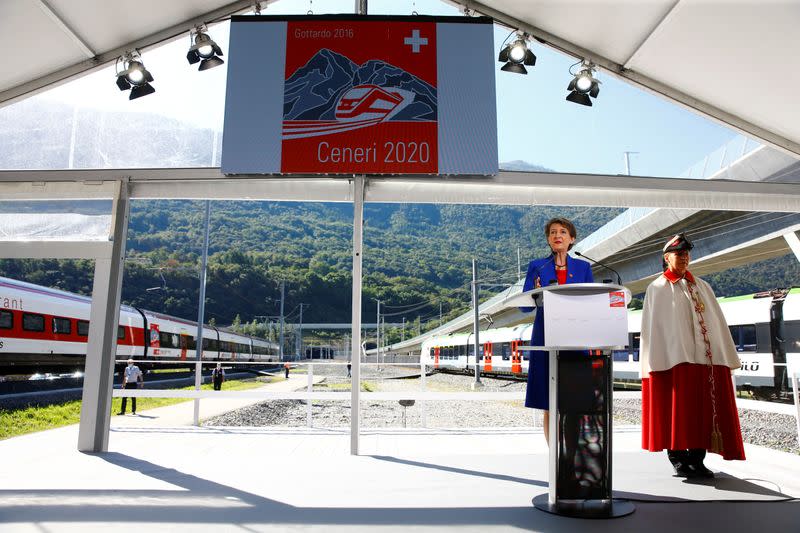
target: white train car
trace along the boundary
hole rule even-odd
[[[20,370],[35,367],[75,367],[85,356],[88,337],[91,299],[63,291],[0,277],[0,368],[14,368]],[[125,359],[129,357],[139,358],[144,355],[144,319],[141,313],[133,307],[121,306],[117,345],[117,357]]]
[[[776,291],[719,299],[742,364],[741,368],[734,372],[737,387],[753,390],[758,396],[771,397],[786,393],[789,386],[786,375],[790,372],[800,372],[800,288],[789,291]],[[481,352],[479,356],[481,373],[492,374],[526,375],[528,367],[528,354],[516,348],[530,343],[532,325],[480,331]],[[474,358],[471,332],[429,338],[423,343],[421,356],[425,364],[434,369],[474,372]],[[614,380],[637,381],[641,379],[639,352],[642,311],[628,312],[629,345],[612,353]]]
[[[478,358],[480,370],[484,373],[515,375],[527,374],[529,357],[528,353],[518,348],[529,344],[532,330],[532,325],[521,325],[510,328],[500,328],[481,331],[479,335],[480,344]],[[426,365],[434,369],[445,369],[463,371],[469,373],[475,371],[474,337],[472,333],[460,333],[427,339],[422,345],[422,356]]]
[[[0,373],[24,373],[43,370],[73,370],[81,368],[84,363],[88,338],[91,298],[7,278],[0,277]],[[171,364],[195,361],[196,355],[197,323],[180,318],[127,306],[121,306],[118,331],[116,361],[121,362],[131,358],[156,364]],[[205,326],[203,330],[204,343],[203,360],[270,362],[278,358],[277,344],[222,329]]]

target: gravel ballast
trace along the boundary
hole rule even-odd
[[[413,406],[403,407],[396,401],[362,401],[361,424],[363,428],[401,428],[532,427],[541,426],[541,414],[536,410],[524,408],[521,401],[417,401]],[[307,425],[307,407],[305,401],[289,400],[273,400],[259,403],[206,420],[203,425],[214,426],[267,427],[302,427]],[[744,441],[778,450],[800,454],[794,417],[789,415],[744,409],[739,410]],[[349,380],[341,367],[315,367],[313,374],[326,376],[323,381],[315,385],[314,391],[342,391],[344,401],[313,401],[312,418],[314,427],[350,427],[350,409]],[[409,375],[413,370],[401,368],[384,368],[380,373],[371,368],[362,370],[362,382],[375,391],[421,391],[420,379],[390,379],[394,376]],[[428,391],[457,392],[470,390],[474,379],[470,376],[437,373],[426,377]],[[641,403],[640,399],[618,398],[614,400],[614,423],[620,425],[641,424]],[[521,392],[525,390],[525,383],[484,377],[482,391]]]

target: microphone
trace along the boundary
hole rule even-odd
[[[574,254],[579,257],[586,259],[600,266],[605,268],[614,273],[617,277],[618,285],[622,285],[621,278],[620,274],[616,270],[605,264],[599,261],[592,259],[577,251],[575,251]]]

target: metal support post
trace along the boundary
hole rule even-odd
[[[475,380],[472,387],[475,388],[482,387],[483,385],[480,378],[480,351],[479,328],[479,307],[477,271],[477,264],[475,259],[473,257],[472,264],[472,299],[474,314],[473,330],[474,336],[474,347],[475,367],[474,372],[475,376]]]
[[[108,447],[114,364],[116,352],[121,290],[129,212],[129,187],[127,181],[119,180],[113,201],[109,253],[108,257],[96,258],[84,379],[78,438],[78,450],[84,452],[106,452]]]
[[[558,417],[558,374],[559,370],[558,361],[558,350],[550,350],[548,355],[549,359],[549,426],[548,430],[549,434],[548,445],[549,449],[548,480],[548,504],[555,506],[557,502],[557,480],[559,432]]]
[[[303,348],[302,343],[303,314],[303,308],[308,305],[300,302],[299,307],[300,307],[299,314],[299,328],[298,333],[296,339],[296,350],[299,358],[304,358],[304,353],[302,349]]]
[[[363,238],[363,212],[365,181],[364,176],[356,176],[353,180],[353,250],[352,273],[352,306],[351,329],[352,340],[351,347],[352,355],[351,366],[351,455],[359,455],[360,419],[360,373],[361,351],[361,316],[362,294],[362,260]]]
[[[307,380],[307,390],[310,394],[313,390],[313,363],[308,365]],[[313,427],[312,414],[312,400],[308,398],[307,403],[307,427]]]
[[[281,291],[280,316],[279,353],[281,361],[284,361],[284,317],[285,283],[284,281],[281,281],[280,289]]]
[[[195,377],[195,390],[200,390],[202,381],[202,357],[203,349],[202,347],[203,337],[204,312],[206,291],[206,275],[210,230],[210,201],[206,199],[205,206],[204,229],[204,240],[201,264],[198,303],[198,317],[196,354]],[[193,426],[199,426],[199,420],[200,398],[194,398],[193,421]]]
[[[795,417],[796,415],[796,421],[798,440],[798,445],[800,445],[800,405],[799,388],[798,381],[800,381],[800,373],[794,372],[790,377],[792,384],[793,394],[793,398],[796,410]]]

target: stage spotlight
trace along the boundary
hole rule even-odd
[[[201,61],[198,71],[202,71],[224,64],[224,62],[219,56],[223,55],[221,48],[201,29],[197,29],[194,33],[194,43],[190,48],[187,54],[187,59],[190,64],[194,64]]]
[[[581,64],[581,68],[571,81],[566,89],[570,92],[565,100],[578,104],[588,106],[592,106],[592,102],[590,98],[596,98],[599,93],[599,81],[593,77],[595,66],[590,62],[585,61]]]
[[[524,65],[531,66],[535,65],[536,57],[528,47],[526,34],[521,34],[514,42],[507,45],[502,49],[498,57],[498,61],[505,63],[501,70],[520,74],[527,74],[527,70]]]
[[[138,51],[131,51],[118,58],[116,64],[116,84],[121,91],[131,90],[129,98],[131,100],[156,92],[150,83],[154,80],[149,71],[145,68]],[[124,70],[120,71],[118,67],[122,63]]]

